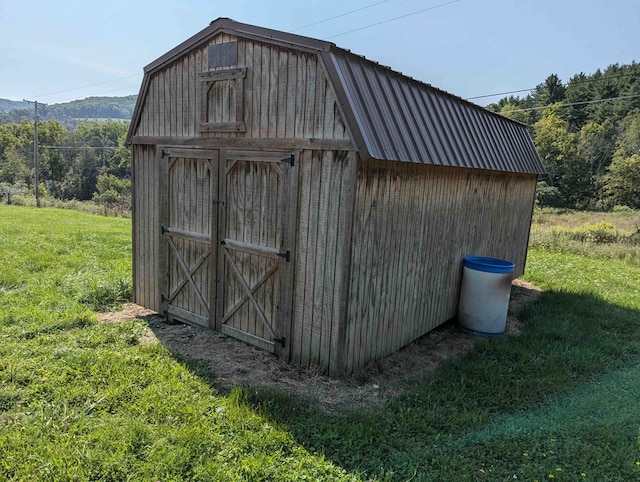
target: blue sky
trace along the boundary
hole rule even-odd
[[[342,0],[236,0],[224,2],[217,0],[0,0],[0,98],[37,100],[49,104],[98,95],[118,96],[138,93],[143,67],[205,27],[216,17],[229,17],[239,21],[327,40],[418,79],[465,98],[499,92],[531,88],[555,72],[565,83],[576,72],[590,73],[613,63],[627,63],[640,60],[640,0]],[[305,28],[300,27],[370,5],[361,11]],[[475,101],[482,104],[500,99],[496,97]]]

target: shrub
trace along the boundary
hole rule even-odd
[[[614,225],[608,222],[599,222],[594,224],[589,224],[570,230],[569,237],[573,240],[584,242],[591,242],[599,244],[610,243],[615,243],[622,237]]]
[[[634,211],[632,208],[626,205],[617,205],[613,206],[612,211],[618,213],[633,213]]]
[[[560,191],[557,187],[548,185],[545,181],[540,181],[537,185],[535,197],[535,201],[536,205],[540,206],[559,207],[563,206],[565,201]]]

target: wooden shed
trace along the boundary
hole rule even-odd
[[[287,361],[306,366],[318,366],[331,374],[346,374],[393,352],[456,315],[464,255],[492,256],[514,261],[516,277],[524,272],[536,181],[543,168],[526,127],[327,42],[220,19],[147,66],[127,140],[133,152],[133,236],[134,296],[137,303],[188,323],[202,325],[273,352]]]

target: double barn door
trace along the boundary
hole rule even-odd
[[[290,185],[293,156],[280,153],[179,148],[166,148],[161,151],[165,182],[162,232],[166,273],[163,294],[164,306],[169,317],[205,326],[268,350],[282,353],[289,332],[290,306],[287,295],[290,291]]]

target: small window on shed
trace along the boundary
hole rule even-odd
[[[200,132],[245,132],[243,105],[243,97],[244,79],[246,75],[246,68],[202,72],[199,77],[200,83]]]
[[[225,43],[212,45],[208,46],[208,67],[213,68],[237,65],[238,53],[238,42],[229,42]]]

